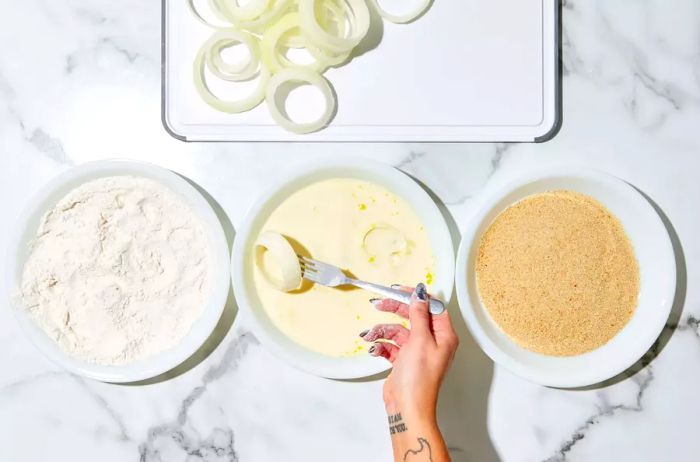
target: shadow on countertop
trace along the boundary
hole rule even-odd
[[[494,462],[500,459],[491,441],[488,431],[488,405],[494,367],[492,362],[481,350],[469,333],[459,311],[458,303],[452,302],[449,307],[455,328],[460,339],[460,346],[442,388],[438,404],[438,420],[453,462]]]
[[[493,363],[478,346],[469,332],[461,314],[455,294],[448,307],[455,330],[460,340],[460,344],[451,367],[442,386],[438,403],[438,420],[453,462],[495,462],[501,461],[491,441],[488,431],[488,403],[494,368]],[[453,218],[440,198],[418,179],[412,177],[427,192],[438,206],[448,226],[455,251],[457,250],[461,239],[461,234]]]
[[[169,380],[178,376],[192,369],[203,361],[215,350],[225,337],[230,330],[238,310],[233,293],[232,287],[229,287],[227,299],[222,315],[212,333],[200,348],[182,363],[173,369],[150,379],[122,384],[128,386],[139,386],[155,384]],[[223,228],[230,253],[234,241],[235,231],[230,220],[218,202],[205,190],[191,179],[178,174],[200,192],[213,209]]]

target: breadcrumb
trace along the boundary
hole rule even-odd
[[[527,197],[506,209],[495,219],[481,239],[476,265],[477,284],[481,300],[493,319],[510,338],[524,348],[541,354],[557,356],[574,356],[593,350],[607,343],[627,324],[637,306],[639,290],[639,268],[633,248],[619,220],[599,202],[589,196],[569,191],[552,191]]]

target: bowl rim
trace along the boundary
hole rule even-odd
[[[494,362],[520,377],[541,385],[563,388],[578,388],[597,384],[616,376],[635,364],[651,347],[661,333],[671,312],[675,297],[677,280],[675,253],[668,231],[659,214],[645,196],[631,184],[611,174],[593,168],[552,167],[531,170],[482,200],[462,236],[456,259],[455,284],[460,310],[470,332],[480,347]],[[557,179],[574,179],[605,184],[626,200],[632,201],[644,211],[645,217],[653,226],[649,232],[657,238],[654,242],[664,256],[663,260],[658,262],[658,267],[665,272],[662,290],[664,296],[659,306],[658,319],[664,321],[638,329],[635,345],[615,349],[607,362],[598,367],[579,370],[575,375],[567,371],[542,373],[536,368],[514,358],[488,336],[476,314],[477,309],[484,310],[478,293],[473,294],[469,287],[470,273],[468,266],[473,249],[480,241],[480,229],[488,216],[494,211],[501,212],[508,206],[499,205],[510,194],[514,194],[520,189],[538,181]],[[611,343],[613,339],[594,351],[571,357],[553,357],[530,352],[529,353],[553,361],[566,361],[584,356],[598,351]],[[474,294],[479,301],[479,307],[475,307],[472,302]],[[618,336],[632,323],[631,319],[614,338]],[[509,343],[518,349],[527,352],[509,339]],[[518,200],[533,194],[522,195]],[[608,208],[604,200],[599,201]],[[489,321],[495,323],[487,314]],[[642,304],[638,302],[637,309]]]
[[[288,188],[298,189],[321,179],[309,180],[315,175],[329,174],[328,178],[357,178],[376,183],[403,198],[424,221],[424,225],[430,236],[439,235],[440,239],[431,239],[432,246],[441,245],[443,258],[441,262],[437,261],[439,251],[434,248],[436,267],[433,289],[448,303],[453,293],[454,279],[454,247],[447,223],[437,204],[423,187],[407,174],[389,164],[359,157],[335,157],[331,159],[324,159],[301,163],[275,181],[254,203],[247,212],[238,230],[231,257],[231,274],[234,293],[241,313],[250,321],[251,329],[265,347],[278,358],[305,372],[330,379],[360,379],[380,374],[390,369],[391,364],[382,358],[375,358],[368,355],[345,358],[326,356],[304,348],[296,344],[279,331],[275,332],[268,328],[262,314],[263,307],[255,308],[251,289],[246,286],[245,263],[247,250],[257,221],[280,193]],[[362,178],[358,175],[329,173],[340,170],[362,172],[373,179]]]
[[[8,241],[5,268],[6,298],[9,302],[9,308],[27,338],[44,357],[75,374],[105,382],[118,383],[136,382],[152,378],[172,370],[194,354],[206,342],[222,316],[230,288],[229,245],[222,225],[210,203],[185,176],[160,166],[146,162],[128,159],[111,159],[86,162],[59,173],[42,186],[25,204]],[[169,189],[191,208],[202,221],[206,230],[213,261],[213,272],[210,292],[206,306],[187,334],[173,347],[149,357],[123,365],[103,365],[90,363],[65,353],[34,321],[17,298],[25,258],[22,258],[22,247],[36,234],[36,229],[30,229],[30,224],[40,218],[58,199],[85,182],[99,178],[118,175],[128,175],[147,178],[156,181]]]

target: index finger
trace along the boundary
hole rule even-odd
[[[394,313],[406,319],[409,319],[409,305],[390,299],[373,298],[369,301],[380,311]],[[392,284],[391,288],[412,294],[414,287],[405,286],[398,284]]]

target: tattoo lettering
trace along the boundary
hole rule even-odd
[[[398,414],[389,415],[388,418],[390,434],[392,435],[404,432],[408,430],[407,427],[403,421],[400,413],[396,413]]]
[[[430,445],[426,439],[418,437],[417,439],[420,446],[417,450],[410,449],[405,453],[404,458],[404,462],[432,462],[432,456],[431,449]]]

